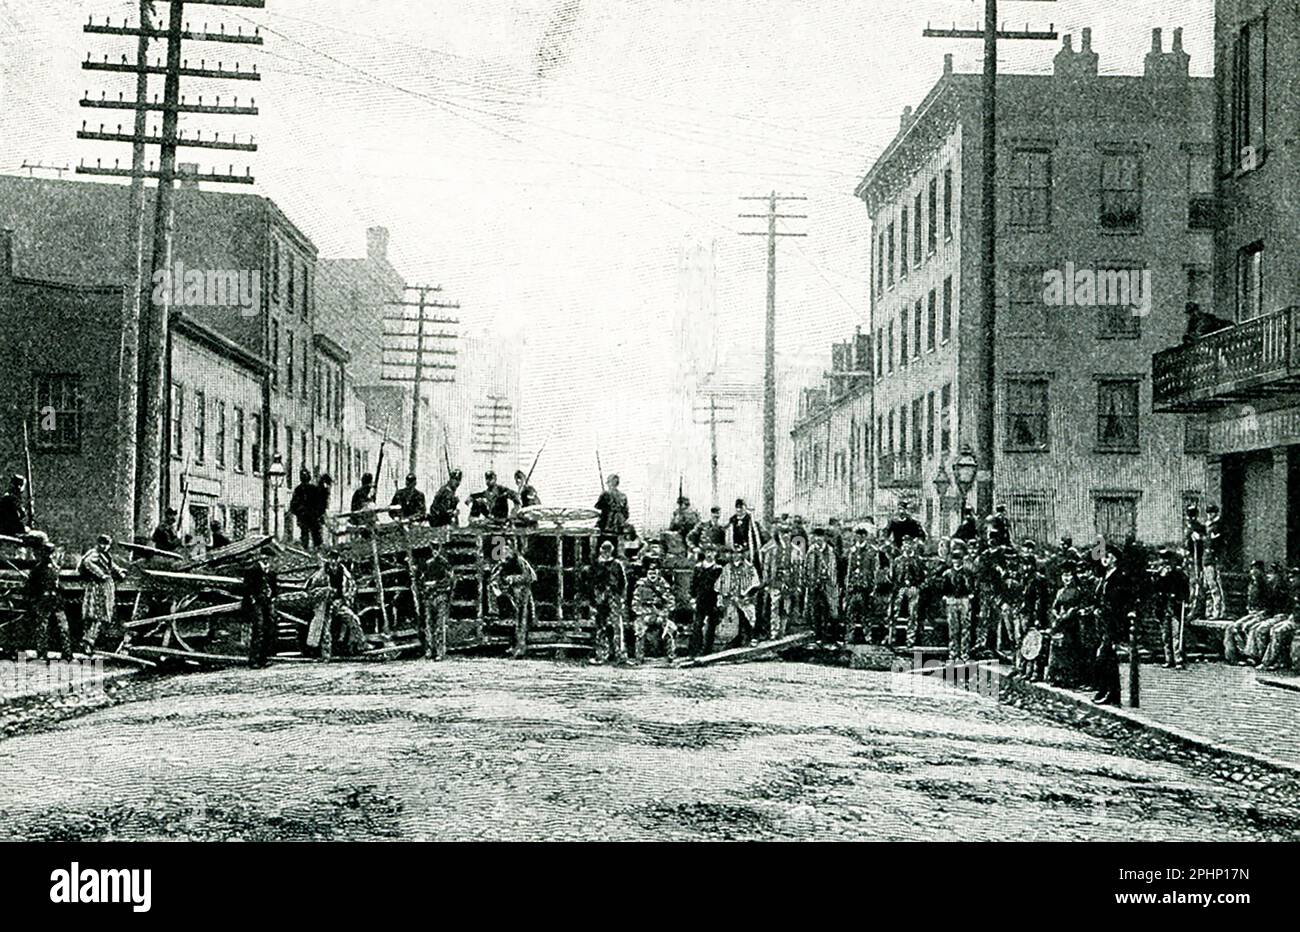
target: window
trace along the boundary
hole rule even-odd
[[[1237,292],[1237,318],[1239,322],[1259,317],[1263,314],[1263,268],[1262,259],[1264,246],[1261,241],[1242,248],[1238,255]]]
[[[1010,185],[1011,199],[1008,223],[1011,227],[1030,230],[1048,230],[1051,225],[1051,206],[1052,162],[1051,152],[1035,149],[1019,149],[1012,152]]]
[[[286,331],[286,391],[291,397],[294,393],[295,341],[295,333],[291,330]]]
[[[302,367],[301,374],[302,396],[302,400],[308,400],[310,391],[310,381],[309,344],[307,340],[304,340],[302,350]]]
[[[1015,491],[1002,494],[1007,508],[1008,520],[1018,539],[1035,541],[1041,545],[1056,538],[1056,533],[1052,503],[1054,499],[1044,491]]]
[[[1257,163],[1264,150],[1266,105],[1265,90],[1266,62],[1266,20],[1262,18],[1243,25],[1239,30],[1233,50],[1232,77],[1232,160],[1227,165],[1248,169],[1249,161],[1245,149],[1254,148]]]
[[[271,287],[272,296],[277,302],[281,300],[280,285],[280,276],[281,266],[280,249],[278,240],[272,237],[271,242]]]
[[[1213,230],[1216,225],[1216,213],[1214,197],[1214,173],[1213,156],[1211,152],[1199,150],[1188,152],[1187,180],[1188,184],[1188,229],[1193,230]]]
[[[901,208],[899,250],[900,255],[899,274],[900,281],[905,280],[909,273],[909,265],[908,256],[910,239],[909,232],[909,209],[906,204]]]
[[[923,307],[924,309],[923,299],[918,298],[914,307],[913,322],[913,335],[912,348],[914,357],[919,357],[922,351],[922,337]]]
[[[895,417],[895,411],[891,409],[888,413],[887,430],[887,439],[888,445],[886,451],[886,456],[892,456],[896,450]]]
[[[217,423],[216,428],[216,437],[215,462],[218,468],[224,469],[226,465],[226,402],[218,400],[216,404]]]
[[[1097,441],[1100,450],[1114,452],[1137,452],[1139,448],[1139,381],[1134,379],[1107,379],[1098,382]]]
[[[1209,424],[1205,417],[1200,415],[1188,415],[1183,418],[1184,436],[1184,451],[1185,455],[1200,456],[1210,453],[1209,432]]]
[[[228,511],[230,523],[228,530],[232,542],[242,540],[247,537],[248,532],[249,514],[248,508],[244,506],[231,506]]]
[[[911,457],[918,471],[924,454],[922,446],[922,437],[923,397],[918,397],[911,402]]]
[[[1014,378],[1007,380],[1005,404],[1006,414],[1004,444],[1007,451],[1043,451],[1049,448],[1049,423],[1048,412],[1049,382],[1044,378]]]
[[[50,452],[80,452],[83,416],[82,411],[81,377],[77,375],[41,373],[34,375],[35,429],[31,442],[35,450]]]
[[[1142,225],[1142,194],[1141,163],[1138,154],[1125,152],[1108,152],[1101,155],[1101,184],[1100,225],[1105,230],[1121,232],[1136,232]]]
[[[1008,313],[1007,332],[1012,335],[1029,336],[1044,336],[1047,332],[1047,309],[1043,297],[1043,271],[1038,266],[1019,266],[1011,269],[1008,293]]]
[[[885,234],[882,233],[879,238],[876,260],[876,288],[877,292],[883,292],[885,288]]]
[[[1099,337],[1105,339],[1137,339],[1141,334],[1141,304],[1152,301],[1153,295],[1142,293],[1150,288],[1151,276],[1142,269],[1131,267],[1114,266],[1097,269],[1096,293],[1099,333]]]
[[[279,422],[273,418],[270,422],[271,452],[271,458],[272,462],[276,457],[282,457],[281,451],[280,432]],[[281,459],[282,464],[283,466],[283,459]]]
[[[322,471],[322,440],[319,436],[314,439],[314,460],[313,458],[315,472],[318,474]]]
[[[933,178],[929,182],[928,191],[927,240],[927,249],[929,254],[934,254],[937,249],[938,224],[937,219],[938,197],[938,178]]]
[[[1136,534],[1137,526],[1137,506],[1139,492],[1094,492],[1095,518],[1095,532],[1108,541],[1119,542],[1125,540],[1130,533]]]
[[[899,406],[898,415],[899,415],[898,424],[898,452],[900,459],[906,456],[907,452],[908,432],[908,405],[905,403]]]
[[[245,417],[244,410],[238,406],[233,407],[234,425],[233,469],[237,472],[243,472],[245,468]]]
[[[202,464],[205,460],[206,444],[206,397],[204,391],[195,391],[195,400],[194,441],[193,462]]]
[[[300,437],[300,468],[306,468],[310,470],[312,465],[310,459],[310,454],[308,438],[308,431],[302,430]]]
[[[951,276],[944,279],[943,288],[943,297],[941,339],[944,344],[951,340],[953,319],[953,281]]]
[[[883,328],[878,328],[876,340],[876,376],[878,380],[884,376],[884,345]]]
[[[271,383],[273,389],[278,388],[279,382],[279,372],[280,358],[279,354],[280,346],[280,326],[278,321],[271,320]]]
[[[323,375],[321,362],[318,358],[314,363],[314,374],[313,385],[314,393],[313,410],[319,417],[322,413],[322,403],[323,401],[322,388]]]
[[[919,266],[924,258],[922,250],[923,244],[922,213],[923,194],[919,192],[915,195],[913,209],[914,236],[913,263]]]
[[[310,270],[304,262],[301,275],[302,293],[302,301],[301,308],[303,320],[309,320],[311,315],[311,283]]]
[[[900,349],[899,361],[900,367],[905,367],[908,363],[909,354],[908,350],[909,334],[910,330],[909,323],[909,311],[906,306],[900,310],[900,336],[899,351]]]
[[[287,280],[287,302],[290,312],[294,309],[297,294],[295,284],[296,258],[291,253],[286,250]]]
[[[184,392],[180,383],[171,382],[170,445],[172,458],[181,459],[183,455]]]
[[[284,464],[286,481],[293,483],[294,472],[293,465],[294,433],[292,427],[286,423],[284,427]]]
[[[944,202],[944,238],[946,243],[952,239],[954,230],[953,219],[954,196],[953,181],[953,172],[950,167],[944,170],[944,190],[943,194]]]
[[[927,455],[934,455],[935,449],[936,405],[935,393],[931,390],[926,397],[926,433],[925,450]]]
[[[894,224],[891,222],[887,229],[887,286],[892,287],[895,282],[895,255],[896,251],[895,230]]]
[[[263,437],[262,418],[260,414],[255,413],[251,415],[250,422],[251,472],[255,475],[260,475],[262,471]]]
[[[887,351],[888,369],[891,373],[894,371],[895,361],[894,349],[895,345],[895,322],[890,320],[887,342]]]
[[[926,327],[927,339],[926,346],[928,351],[933,352],[936,347],[937,325],[937,294],[935,290],[931,289],[928,294],[927,317],[927,329]]]
[[[940,409],[940,455],[948,454],[951,449],[951,417],[952,387],[950,382],[942,386]]]

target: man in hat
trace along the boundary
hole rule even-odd
[[[910,503],[903,499],[899,504],[898,512],[888,525],[886,532],[890,542],[896,550],[901,550],[904,541],[909,539],[924,540],[926,535],[924,531],[916,520],[910,515]]]
[[[1121,688],[1116,645],[1128,630],[1127,616],[1128,596],[1126,583],[1118,569],[1118,554],[1114,548],[1107,546],[1102,553],[1102,578],[1097,582],[1094,613],[1097,623],[1099,643],[1094,656],[1094,673],[1093,682],[1096,690],[1093,701],[1096,705],[1121,705]]]
[[[1185,665],[1184,642],[1184,627],[1186,606],[1190,593],[1190,583],[1182,565],[1182,557],[1178,552],[1165,548],[1159,551],[1161,562],[1156,581],[1155,604],[1160,628],[1165,667],[1182,669]]]
[[[857,524],[854,530],[854,542],[848,553],[845,577],[845,641],[852,642],[855,632],[868,633],[870,626],[870,610],[879,562],[868,524]]]
[[[1191,583],[1191,592],[1188,605],[1188,619],[1200,618],[1204,605],[1204,592],[1202,582],[1204,574],[1205,526],[1199,519],[1199,510],[1194,504],[1186,507],[1184,526],[1184,552],[1187,557],[1186,571]]]
[[[295,518],[299,531],[299,537],[302,548],[308,550],[319,548],[321,541],[314,535],[313,528],[315,523],[314,516],[318,508],[319,488],[312,480],[311,471],[302,467],[299,472],[299,481],[292,494],[287,511]]]
[[[610,540],[616,543],[623,537],[629,525],[630,515],[628,498],[620,490],[620,477],[616,474],[611,474],[606,481],[606,488],[598,498],[594,506],[599,514],[597,528],[603,540]]]
[[[0,498],[0,535],[20,537],[27,532],[29,519],[25,495],[26,481],[23,476],[15,475],[11,477],[8,490]]]
[[[114,623],[116,603],[116,583],[126,577],[126,570],[115,562],[111,554],[112,540],[108,534],[100,534],[96,545],[83,554],[79,563],[78,570],[84,584],[82,607],[82,638],[83,652],[92,656],[102,625]]]
[[[426,500],[424,495],[417,487],[418,478],[413,472],[406,476],[404,487],[395,493],[390,503],[389,509],[390,513],[396,512],[397,517],[403,519],[419,518],[426,515]]]
[[[278,582],[275,574],[270,567],[269,559],[265,552],[259,552],[245,568],[242,579],[242,614],[249,628],[249,666],[255,668],[263,668],[267,666],[275,645],[277,626],[275,622],[274,601],[277,594]]]
[[[184,545],[177,528],[178,512],[174,507],[168,507],[165,511],[163,520],[154,530],[151,536],[152,545],[157,549],[181,555]]]
[[[735,500],[735,511],[728,521],[726,532],[726,543],[737,550],[745,553],[747,558],[761,575],[763,571],[760,554],[762,543],[765,538],[758,523],[749,511],[747,504],[742,497]]]
[[[317,481],[314,497],[310,500],[311,507],[308,513],[309,528],[313,545],[318,551],[323,545],[325,523],[332,499],[333,478],[329,473],[322,473]]]
[[[522,508],[535,506],[541,504],[541,498],[535,487],[529,483],[529,476],[523,470],[516,470],[514,476],[516,483],[517,505]]]
[[[1045,644],[1038,657],[1032,660],[1023,660],[1019,649],[1030,631],[1038,631],[1043,638],[1050,638],[1051,618],[1051,606],[1054,599],[1053,587],[1046,576],[1046,561],[1037,557],[1032,542],[1027,542],[1022,548],[1020,559],[1021,567],[1018,581],[1019,603],[1015,608],[1016,627],[1014,640],[1011,646],[1022,674],[1034,680],[1041,680],[1045,673],[1048,650]]]
[[[232,542],[228,535],[224,531],[223,524],[217,520],[210,521],[210,536],[212,549],[217,549],[230,546]]]
[[[537,579],[536,571],[525,557],[517,551],[512,542],[508,538],[498,550],[498,561],[492,569],[491,585],[498,598],[503,594],[507,595],[513,615],[515,628],[514,659],[522,659],[526,656],[528,630],[534,618],[534,606],[532,588]]]
[[[949,640],[949,662],[962,664],[970,659],[972,644],[971,615],[971,604],[975,588],[974,570],[964,555],[964,548],[954,548],[950,555],[950,567],[944,572],[942,585]]]
[[[450,607],[456,582],[455,570],[446,555],[444,541],[439,537],[435,542],[430,558],[421,565],[424,597],[424,617],[421,624],[420,635],[423,657],[430,660],[441,660],[445,658],[447,649],[447,632],[450,616]]]
[[[614,661],[625,663],[627,659],[624,625],[624,617],[628,589],[626,568],[616,557],[614,543],[608,540],[600,543],[595,563],[586,571],[586,598],[591,606],[595,623],[595,651],[589,663],[598,664]]]
[[[777,523],[769,540],[761,549],[761,561],[766,570],[764,581],[768,604],[769,635],[772,640],[784,637],[793,607],[793,595],[799,583],[799,568],[795,560],[794,550],[788,538],[786,525]]]
[[[719,619],[719,608],[717,582],[723,571],[723,564],[716,559],[718,552],[713,544],[705,544],[701,549],[701,555],[692,574],[691,585],[691,594],[694,613],[694,621],[689,648],[692,657],[712,653],[714,649],[714,638]]]
[[[971,546],[975,546],[979,539],[979,528],[975,516],[974,509],[968,505],[963,505],[960,522],[953,534],[953,539],[962,541]]]
[[[64,607],[64,597],[58,566],[55,560],[56,547],[44,532],[36,531],[28,535],[27,540],[35,561],[27,579],[26,598],[30,629],[38,659],[47,661],[52,631],[62,659],[69,662],[73,656],[69,627]]]
[[[744,550],[728,546],[726,550],[726,561],[715,586],[722,611],[737,627],[737,634],[728,647],[744,646],[752,642],[757,618],[756,609],[756,598],[761,585],[759,576]]]
[[[691,536],[700,522],[699,513],[691,507],[690,498],[684,495],[679,495],[677,505],[669,525],[669,531],[679,534],[684,542],[689,543]]]
[[[360,533],[363,538],[369,536],[377,522],[377,515],[371,510],[375,504],[377,490],[372,473],[366,472],[361,476],[360,485],[353,493],[351,497],[349,522],[352,527],[361,529]]]
[[[1248,656],[1247,651],[1251,645],[1258,647],[1259,637],[1255,629],[1281,623],[1287,618],[1289,607],[1289,588],[1276,565],[1266,572],[1263,562],[1256,560],[1249,571],[1247,594],[1247,614],[1224,628],[1223,643],[1224,658],[1227,662],[1237,664],[1259,659],[1260,655]]]
[[[995,509],[995,513],[988,518],[988,530],[987,534],[989,546],[995,548],[1008,547],[1012,546],[1012,535],[1005,504],[998,504]]]
[[[336,645],[342,649],[337,652],[344,656],[352,656],[363,652],[366,645],[364,632],[354,608],[357,588],[354,578],[342,561],[337,547],[328,547],[321,567],[308,583],[308,587],[328,589],[329,594],[322,607],[319,648],[321,659],[329,660],[335,653]]]
[[[804,560],[804,599],[807,618],[818,640],[827,643],[834,642],[836,633],[835,629],[839,614],[839,592],[837,584],[836,561],[835,554],[827,539],[825,526],[817,526],[812,530],[813,540]]]
[[[711,507],[708,520],[698,524],[687,536],[687,543],[695,547],[712,547],[716,550],[725,545],[726,529],[721,520],[721,507],[716,505]]]
[[[1216,619],[1222,618],[1226,614],[1223,587],[1219,570],[1223,555],[1224,542],[1219,509],[1217,505],[1212,504],[1206,509],[1205,536],[1203,552],[1202,589],[1206,601],[1205,614],[1207,618]]]
[[[462,473],[460,469],[451,469],[447,480],[437,491],[428,512],[428,522],[433,527],[454,527],[457,523],[459,503],[458,489],[462,479]]]
[[[894,631],[898,623],[905,619],[906,641],[908,647],[914,647],[924,635],[924,620],[918,606],[921,585],[924,580],[924,565],[917,552],[917,538],[905,537],[902,546],[902,551],[890,566],[893,585],[893,598],[890,615],[887,643],[892,646],[894,639]]]
[[[1300,669],[1300,643],[1295,636],[1300,623],[1300,568],[1292,569],[1290,610],[1285,616],[1285,620],[1271,628],[1259,662],[1259,668],[1270,671],[1292,669]]]
[[[677,629],[673,616],[675,598],[670,585],[661,570],[661,561],[657,559],[647,560],[644,577],[636,584],[632,597],[635,655],[637,664],[644,662],[646,634],[650,628],[658,628],[666,657],[671,661],[676,659],[676,647]]]

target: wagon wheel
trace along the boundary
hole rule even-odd
[[[207,589],[181,596],[174,604],[173,611],[178,612],[199,608],[216,601],[229,602],[232,594],[223,590]],[[186,642],[180,632],[178,622],[171,621],[169,636],[174,639],[187,651],[195,652],[195,648]],[[201,636],[210,640],[214,637],[214,626],[218,624],[218,615],[206,619],[206,627]]]

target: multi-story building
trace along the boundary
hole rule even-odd
[[[793,489],[785,510],[819,522],[834,517],[849,520],[872,515],[875,479],[872,467],[872,376],[874,365],[871,337],[858,331],[851,340],[831,346],[831,370],[825,373],[823,385],[800,390],[799,415],[791,431]]]
[[[1294,4],[1259,0],[1218,0],[1215,27],[1215,87],[1216,189],[1210,212],[1217,220],[1214,238],[1214,314],[1225,328],[1175,346],[1177,336],[1152,360],[1156,410],[1186,414],[1188,430],[1202,433],[1210,461],[1207,497],[1221,503],[1228,563],[1238,569],[1257,559],[1295,564],[1300,558],[1300,268],[1300,189],[1295,176],[1300,160],[1291,143],[1300,125],[1300,103],[1294,95],[1300,39],[1300,13]]]
[[[316,247],[269,199],[260,196],[206,191],[190,180],[177,187],[174,258],[171,278],[153,284],[173,289],[172,329],[164,454],[163,499],[174,506],[187,500],[195,528],[203,534],[207,517],[225,515],[232,528],[246,523],[249,530],[293,530],[284,514],[288,494],[278,496],[267,467],[280,455],[290,487],[299,467],[334,475],[339,506],[346,501],[354,451],[376,451],[381,437],[363,418],[349,418],[348,352],[319,331],[315,310]],[[34,282],[48,294],[60,287],[79,293],[110,285],[117,288],[119,307],[103,311],[96,323],[86,322],[87,340],[108,320],[119,334],[129,189],[124,185],[0,176],[0,229],[12,230],[11,255],[19,280]],[[117,347],[102,342],[93,354],[74,352],[75,341],[49,346],[51,371],[81,371],[83,380],[110,370],[116,379]],[[95,430],[107,430],[114,422],[104,405],[116,402],[116,391],[82,391],[78,404],[95,406]],[[43,405],[39,391],[21,406],[3,433],[11,438],[22,416]],[[89,496],[92,486],[78,486],[72,491]],[[37,371],[25,362],[16,371]]]
[[[1186,302],[1210,302],[1211,233],[1203,205],[1212,188],[1211,81],[1191,76],[1177,29],[1167,52],[1156,29],[1142,76],[1101,75],[1087,28],[1078,51],[1067,35],[1050,75],[1002,74],[998,81],[996,397],[985,399],[981,379],[981,75],[954,74],[949,56],[943,75],[916,111],[904,110],[900,131],[857,188],[873,220],[872,296],[877,514],[889,514],[900,497],[910,499],[951,527],[960,502],[954,489],[940,499],[936,476],[969,443],[985,470],[991,460],[996,501],[1006,504],[1019,533],[1032,537],[1122,538],[1130,531],[1151,542],[1179,539],[1184,502],[1202,497],[1205,481],[1203,436],[1170,416],[1151,413],[1150,353],[1182,334]],[[977,447],[976,413],[993,404],[996,441],[992,456]]]

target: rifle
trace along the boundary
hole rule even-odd
[[[28,505],[28,514],[27,523],[29,527],[36,527],[34,500],[34,492],[27,418],[23,417],[23,436],[25,463],[25,471]]]
[[[549,438],[549,437],[544,442],[536,455],[532,465],[529,470],[524,483],[525,488],[530,484],[533,473],[537,465],[541,455],[544,451]]]
[[[377,501],[377,492],[382,474],[382,469],[384,454],[388,433],[388,424],[386,422],[380,445],[370,499],[371,503]]]
[[[600,481],[600,489],[603,494],[605,488],[605,480],[603,474],[603,469],[600,458],[599,450],[597,448],[596,452],[596,456],[598,468],[598,474]]]

